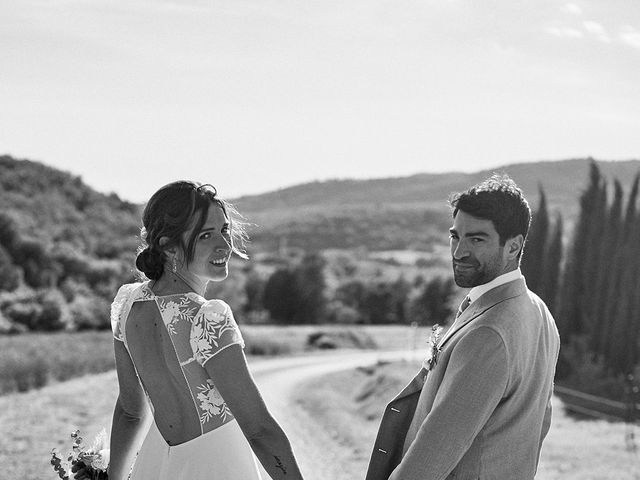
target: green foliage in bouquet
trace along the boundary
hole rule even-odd
[[[51,465],[61,480],[69,480],[72,472],[76,472],[83,471],[83,478],[87,478],[93,480],[104,480],[108,479],[107,470],[109,459],[109,450],[107,444],[107,438],[106,431],[103,429],[96,437],[92,445],[87,449],[83,444],[83,440],[78,429],[71,433],[72,443],[72,450],[68,454],[65,462],[59,455],[55,448],[52,451]]]

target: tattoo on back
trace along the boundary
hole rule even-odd
[[[278,456],[274,456],[274,457],[276,461],[276,468],[280,469],[283,473],[285,476],[287,473],[287,471],[284,465],[281,460]]]

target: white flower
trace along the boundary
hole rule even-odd
[[[226,309],[224,305],[218,302],[208,302],[201,307],[201,313],[207,320],[217,324],[222,322],[226,320]]]
[[[172,301],[168,301],[163,307],[162,312],[166,323],[172,322],[176,318],[180,316],[180,309],[178,304]]]

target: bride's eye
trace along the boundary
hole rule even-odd
[[[201,234],[199,238],[201,240],[205,240],[210,238],[211,237],[211,233],[210,232],[206,232],[202,234]]]

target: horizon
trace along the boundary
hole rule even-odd
[[[492,0],[481,5],[465,0],[409,0],[400,8],[379,0],[302,4],[272,0],[210,3],[200,0],[60,1],[29,0],[1,3],[0,58],[4,67],[0,100],[5,114],[0,119],[0,150],[13,157],[33,160],[80,176],[90,187],[137,203],[145,201],[160,186],[181,177],[217,184],[226,198],[254,195],[314,181],[403,177],[424,173],[473,172],[513,164],[590,157],[618,161],[640,157],[640,70],[634,67],[640,59],[640,3],[588,0],[542,0],[533,6],[524,0]]]
[[[253,192],[235,196],[223,196],[227,199],[235,201],[242,198],[265,195],[289,189],[317,183],[344,182],[364,182],[368,181],[402,179],[424,175],[452,175],[459,174],[472,176],[482,172],[507,173],[505,169],[511,167],[534,165],[541,163],[585,162],[592,160],[601,165],[613,163],[631,163],[636,162],[640,164],[640,158],[616,159],[616,160],[586,157],[582,158],[573,158],[515,162],[480,168],[470,171],[452,170],[438,171],[421,171],[404,175],[394,175],[379,177],[329,177],[322,179],[313,179],[291,184],[286,184],[269,190]],[[37,160],[28,158],[20,158],[1,152],[0,156],[7,156],[17,161],[26,161],[35,162],[79,178],[87,186],[100,194],[107,195],[115,193],[121,200],[136,204],[144,204],[148,199],[137,201],[123,196],[113,190],[103,190],[88,182],[81,174]],[[640,175],[640,169],[637,174]]]

